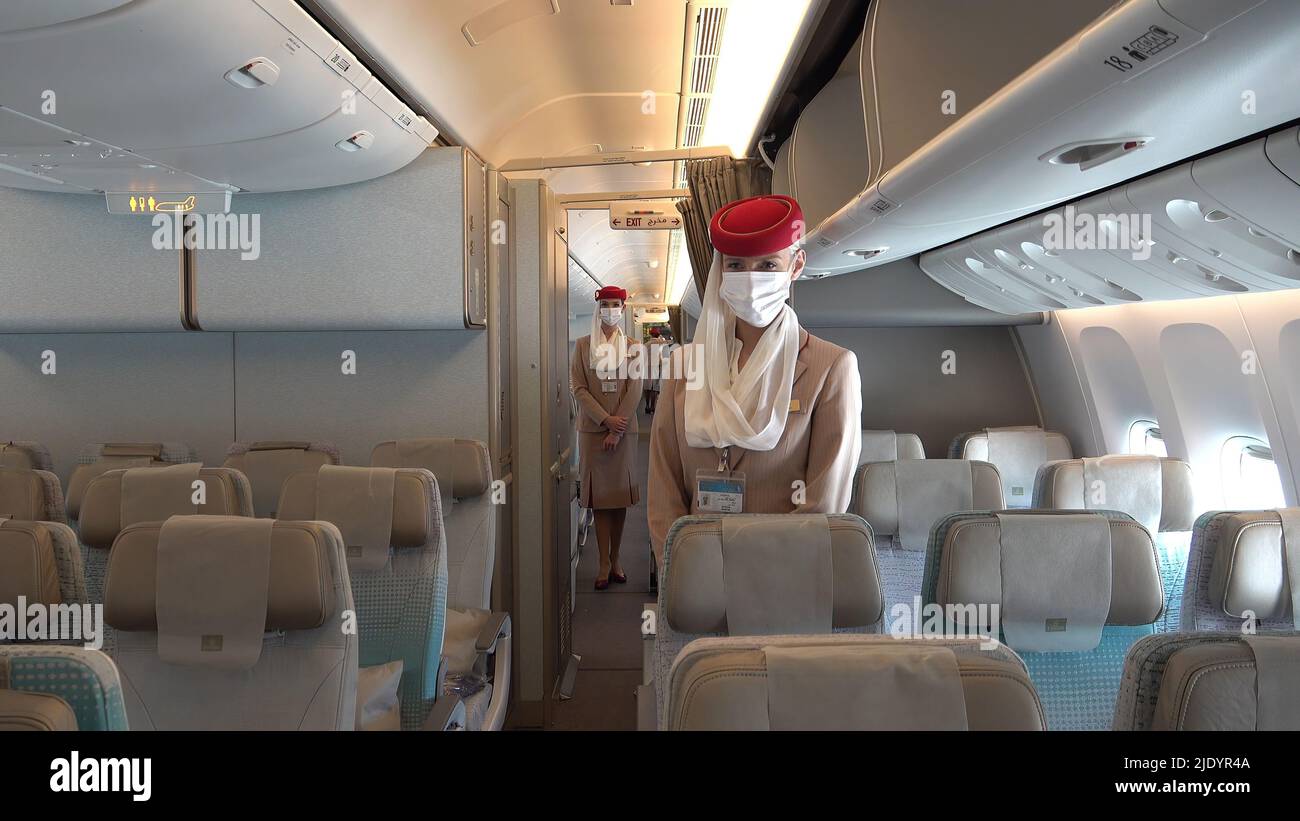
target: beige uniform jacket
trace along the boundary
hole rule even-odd
[[[781,439],[772,451],[747,451],[737,447],[730,448],[730,468],[746,475],[745,513],[842,513],[848,510],[861,444],[861,384],[855,353],[802,331],[791,397],[791,408]],[[663,390],[653,424],[650,450],[648,514],[652,545],[658,561],[662,563],[663,544],[670,528],[679,517],[699,512],[695,497],[697,470],[717,470],[721,454],[720,449],[691,447],[687,444],[684,420],[685,380],[663,379]],[[795,499],[802,480],[802,502]]]

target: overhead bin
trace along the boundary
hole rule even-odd
[[[1290,178],[1272,160],[1273,155],[1299,145],[1298,128],[1289,128],[1086,198],[922,254],[921,267],[930,277],[974,304],[1004,313],[1084,307],[1300,288],[1300,181]]]
[[[463,147],[432,148],[401,170],[376,180],[328,189],[287,193],[234,195],[231,215],[250,227],[255,217],[260,238],[256,249],[202,247],[193,252],[191,319],[205,331],[384,330],[453,329],[484,325],[486,318],[486,172],[483,163]]]
[[[49,188],[39,178],[46,175],[77,191],[217,191],[227,186],[256,191],[294,190],[355,182],[397,170],[435,140],[437,130],[400,102],[361,62],[291,0],[172,0],[161,2],[138,1],[114,4],[99,3],[74,16],[55,3],[47,14],[36,14],[24,4],[0,10],[0,105],[52,129],[42,140],[25,140],[12,118],[0,122],[0,162],[36,175],[37,179],[11,170],[2,182],[20,187]],[[81,141],[112,147],[110,157],[86,150]],[[82,179],[69,179],[73,167],[82,169]],[[23,153],[6,151],[17,144]]]
[[[835,212],[811,228],[807,243],[811,274],[837,274],[919,253],[1059,203],[1098,191],[1300,117],[1300,86],[1294,82],[1294,55],[1300,48],[1300,4],[1278,0],[1127,0],[1108,9],[1109,3],[946,4],[944,14],[934,14],[933,5],[882,0],[869,17],[862,50],[863,120],[841,110],[838,124],[811,104],[795,129],[802,139],[815,128],[864,131],[857,158],[823,157],[822,165],[857,166],[865,154],[872,170],[865,186],[844,199]],[[789,162],[793,188],[806,198],[809,180],[829,177],[800,166],[796,145]],[[943,91],[956,90],[957,117],[944,117]],[[914,27],[938,20],[934,39],[916,39]],[[947,88],[960,80],[977,84],[972,93]],[[1033,42],[1009,37],[1009,32],[1034,32]],[[1019,65],[1007,52],[1029,54]],[[1066,25],[1062,13],[1081,15]],[[904,44],[926,43],[908,52]]]
[[[177,298],[182,255],[176,246],[161,242],[149,220],[108,214],[103,199],[0,187],[0,310],[0,333],[183,330]]]

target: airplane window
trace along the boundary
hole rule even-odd
[[[1155,421],[1139,420],[1130,427],[1128,453],[1133,454],[1166,457],[1168,453],[1162,434]]]
[[[1285,501],[1279,472],[1270,447],[1265,443],[1252,437],[1238,436],[1230,439],[1225,443],[1222,454],[1224,498],[1227,506],[1251,509],[1284,507]]]

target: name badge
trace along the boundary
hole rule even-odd
[[[602,387],[602,392],[608,394],[618,392],[618,381],[602,381],[601,385]]]
[[[696,500],[699,511],[710,513],[744,513],[744,500],[746,479],[744,473],[735,472],[700,470],[697,474]]]
[[[793,413],[803,413],[800,400],[796,399],[790,399],[788,412]]]

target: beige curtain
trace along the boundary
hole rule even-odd
[[[718,209],[729,202],[771,192],[771,172],[761,160],[738,160],[725,157],[686,161],[686,179],[692,197],[678,201],[678,209],[682,215],[688,251],[699,296],[702,301],[714,249],[709,238],[709,222]]]

